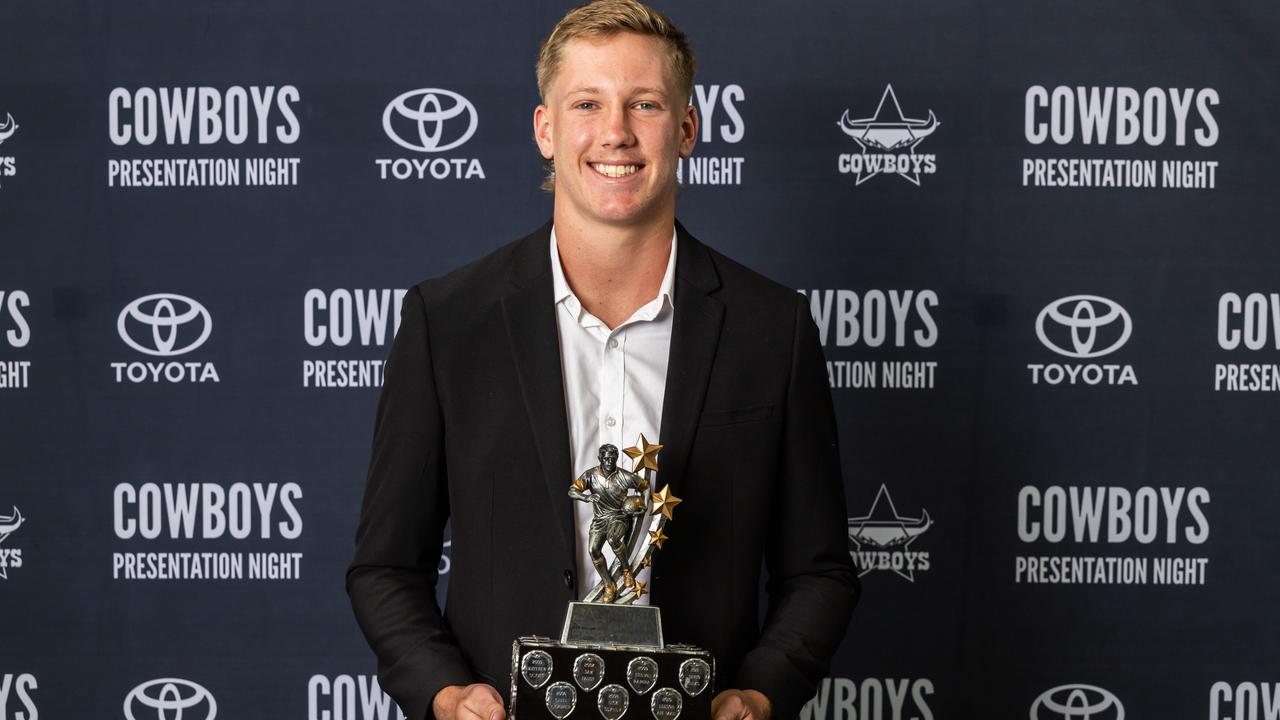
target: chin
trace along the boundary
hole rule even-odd
[[[653,214],[654,203],[615,203],[596,205],[594,214],[603,221],[615,224],[628,224],[641,221],[649,217]]]

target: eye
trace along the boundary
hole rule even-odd
[[[659,109],[659,105],[657,103],[650,101],[641,101],[636,104],[637,109],[648,110],[655,110]]]
[[[591,101],[584,101],[586,100],[575,103],[574,108],[582,110],[591,110],[596,108],[596,104]]]

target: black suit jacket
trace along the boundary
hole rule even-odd
[[[508,692],[511,642],[521,635],[557,636],[568,601],[574,600],[575,533],[567,488],[582,468],[572,468],[554,307],[548,226],[451,274],[419,284],[407,294],[385,374],[353,563],[346,582],[358,622],[377,656],[380,684],[412,719],[429,718],[433,696],[442,686],[483,681]],[[847,548],[846,511],[830,392],[816,329],[801,296],[708,249],[677,224],[679,235],[672,339],[660,431],[659,482],[683,499],[668,530],[671,538],[653,561],[651,601],[662,608],[665,638],[707,648],[717,657],[717,688],[754,688],[769,696],[779,720],[790,720],[813,692],[843,636],[860,588]],[[445,522],[452,519],[452,566],[444,616],[437,607],[434,590]],[[768,605],[762,627],[758,604],[762,568],[766,570]]]

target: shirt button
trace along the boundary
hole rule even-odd
[[[611,349],[617,349],[619,344],[616,338],[611,338],[608,342],[608,347]]]
[[[572,590],[574,587],[574,574],[572,570],[564,570],[564,583],[566,588]]]
[[[610,427],[614,427],[616,424],[616,419],[611,416],[606,418],[606,426]]]

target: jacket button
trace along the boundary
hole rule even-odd
[[[574,574],[572,570],[564,570],[564,583],[566,588],[571,590],[574,589],[575,582],[574,579]]]

